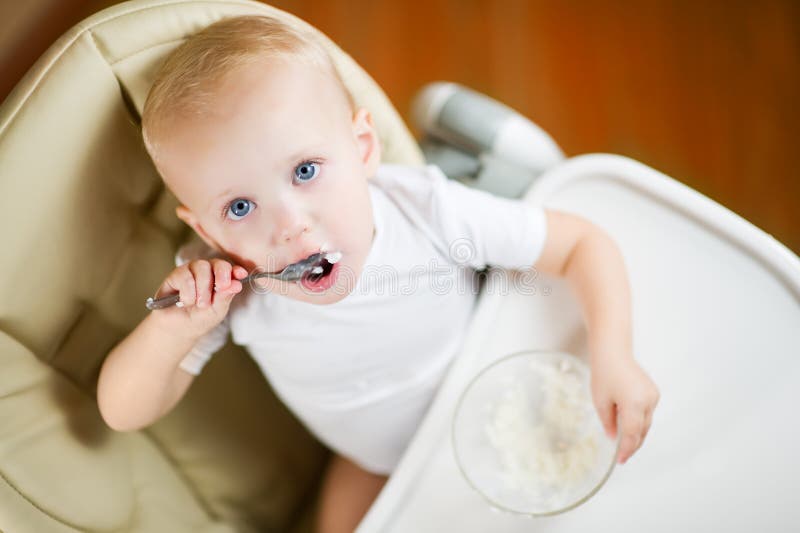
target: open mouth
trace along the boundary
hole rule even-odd
[[[334,284],[339,267],[338,261],[342,254],[338,254],[338,256],[332,255],[321,259],[316,265],[312,272],[304,275],[300,282],[307,289],[313,292],[320,292],[328,289]]]
[[[318,265],[318,266],[322,268],[322,271],[318,273],[311,273],[306,276],[309,281],[313,283],[318,281],[329,275],[332,271],[333,267],[333,263],[329,262],[327,259],[323,258]]]

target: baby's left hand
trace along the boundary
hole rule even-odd
[[[655,384],[630,355],[622,357],[599,357],[591,369],[591,385],[593,401],[605,429],[610,438],[616,438],[618,420],[622,433],[617,461],[622,465],[640,447],[651,425],[653,412],[660,398],[660,394]]]

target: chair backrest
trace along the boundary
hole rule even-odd
[[[243,0],[145,0],[121,3],[91,16],[57,40],[30,70],[0,108],[0,206],[4,252],[0,280],[0,501],[14,501],[21,516],[0,511],[0,530],[14,531],[13,523],[38,524],[36,531],[54,530],[53,521],[81,528],[121,527],[134,514],[159,523],[158,505],[187,507],[176,521],[218,517],[259,528],[287,526],[314,486],[325,457],[324,450],[275,399],[257,369],[239,348],[230,345],[210,364],[175,411],[145,432],[118,434],[108,431],[96,411],[95,384],[103,357],[147,312],[143,304],[172,266],[175,249],[191,232],[173,213],[178,201],[163,185],[142,144],[138,120],[149,88],[160,63],[188,36],[219,19],[242,14],[269,14],[310,30],[324,42],[357,104],[370,108],[382,143],[384,162],[422,163],[422,154],[402,120],[377,84],[345,53],[319,31],[290,14],[264,4]],[[156,530],[178,530],[166,520]]]

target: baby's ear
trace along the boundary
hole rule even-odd
[[[362,161],[367,168],[368,176],[372,176],[375,173],[380,162],[381,150],[380,141],[369,110],[365,108],[359,108],[354,115],[353,120],[353,129],[355,138]]]
[[[176,206],[176,215],[196,232],[209,247],[219,252],[221,251],[220,247],[217,244],[206,232],[192,211],[187,207],[183,205]]]

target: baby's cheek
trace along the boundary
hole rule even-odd
[[[234,278],[237,271],[236,268],[243,268],[246,275],[254,271],[259,265],[241,255],[239,255],[227,249],[226,252],[227,260],[231,262],[234,266],[232,269],[232,274],[234,274]]]

